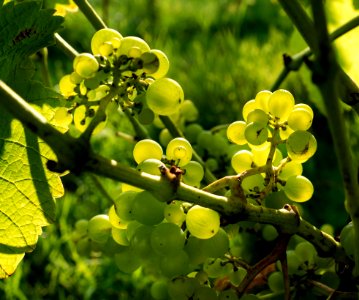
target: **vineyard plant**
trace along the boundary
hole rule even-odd
[[[354,0],[207,0],[96,0],[0,0],[0,299],[145,299],[152,300],[359,299],[359,54],[359,2]]]

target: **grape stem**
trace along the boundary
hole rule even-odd
[[[85,16],[90,22],[94,28],[98,31],[99,30],[107,27],[103,20],[101,18],[97,13],[96,11],[90,4],[87,0],[74,0],[75,3],[79,8]]]
[[[56,46],[61,50],[72,60],[79,54],[70,44],[57,33],[54,34],[54,35],[56,43]]]
[[[274,225],[284,233],[297,234],[315,245],[319,254],[323,256],[332,256],[345,264],[349,261],[343,249],[334,238],[318,229],[303,219],[287,207],[280,209],[272,209],[261,206],[229,201],[227,197],[217,195],[180,183],[175,189],[170,181],[164,176],[156,176],[144,173],[140,173],[136,170],[110,159],[105,158],[92,152],[89,142],[80,138],[75,138],[66,133],[64,134],[55,129],[43,116],[2,81],[0,79],[0,105],[51,147],[57,157],[57,162],[49,161],[48,168],[53,171],[62,172],[69,170],[74,173],[87,172],[100,175],[144,189],[153,193],[162,201],[168,202],[173,199],[177,199],[210,208],[219,212],[227,223],[237,223],[239,219]]]

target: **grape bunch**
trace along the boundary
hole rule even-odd
[[[309,132],[313,119],[313,112],[310,106],[301,103],[296,105],[293,95],[288,91],[281,89],[273,92],[267,91],[260,91],[254,99],[247,102],[243,108],[243,121],[236,121],[230,124],[227,129],[227,137],[233,143],[244,147],[232,156],[231,163],[234,170],[242,177],[241,186],[247,198],[255,200],[260,203],[269,193],[282,190],[289,199],[296,202],[303,202],[309,200],[313,193],[313,186],[309,179],[302,175],[302,164],[312,157],[316,151],[317,145],[315,137]]]
[[[184,101],[184,94],[182,88],[175,80],[165,77],[169,69],[169,62],[166,55],[162,51],[155,49],[151,49],[145,41],[138,37],[131,36],[123,37],[117,30],[106,28],[98,31],[92,36],[91,45],[92,53],[82,53],[77,55],[73,61],[73,72],[62,77],[59,83],[59,91],[67,101],[64,106],[56,110],[52,123],[56,126],[68,127],[72,123],[79,132],[84,132],[100,109],[103,116],[97,123],[94,134],[105,127],[107,110],[113,107],[120,106],[122,110],[129,110],[131,115],[136,115],[142,124],[151,124],[157,115],[170,115],[178,111]],[[115,105],[107,105],[111,102]]]

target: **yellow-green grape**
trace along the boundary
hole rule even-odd
[[[252,111],[247,115],[247,123],[249,123],[253,122],[261,124],[262,126],[266,126],[268,124],[269,120],[269,116],[264,110],[260,109],[256,109]]]
[[[160,223],[164,218],[164,208],[166,204],[158,200],[154,195],[147,191],[144,191],[137,193],[133,202],[132,211],[133,209],[133,215],[136,221],[146,225],[154,225]]]
[[[247,121],[247,117],[250,112],[258,108],[258,106],[254,99],[247,101],[244,105],[242,111],[242,115],[244,120]]]
[[[288,126],[284,126],[286,127],[281,127],[279,132],[281,140],[287,140],[290,135],[294,132],[294,130]]]
[[[173,223],[179,225],[177,226],[181,226],[184,221],[185,221],[186,215],[180,202],[178,201],[172,201],[171,203],[165,206],[164,211],[164,215],[167,222]]]
[[[268,137],[268,130],[266,126],[260,123],[254,122],[247,124],[244,134],[247,142],[253,145],[261,145],[267,141]]]
[[[133,220],[134,220],[133,211],[133,206],[134,200],[138,192],[137,192],[129,190],[128,191],[122,192],[116,200],[115,198],[115,210],[120,220],[124,220],[124,222],[129,222]]]
[[[95,115],[96,111],[98,110],[98,106],[89,108],[89,110],[85,105],[81,105],[75,109],[74,114],[74,124],[77,129],[81,132],[84,132],[92,120]],[[95,134],[102,130],[106,125],[106,120],[98,124],[93,132],[93,134]]]
[[[354,259],[355,249],[353,246],[354,245],[355,237],[355,232],[353,224],[353,222],[351,222],[346,225],[345,225],[341,231],[340,236],[340,242],[344,249],[346,254],[353,259]]]
[[[258,92],[254,100],[255,100],[256,106],[260,109],[267,113],[269,112],[268,105],[269,98],[272,94],[273,93],[267,90],[263,90],[263,91]]]
[[[243,179],[241,184],[243,189],[248,193],[259,193],[264,187],[264,180],[263,176],[259,174],[255,174],[255,175],[248,176]]]
[[[78,73],[74,72],[73,71],[70,75],[70,79],[72,83],[78,85],[76,84],[80,84],[83,80],[84,78],[79,75]]]
[[[278,271],[271,273],[268,278],[268,285],[270,289],[274,292],[282,292],[284,289],[284,284],[283,273]]]
[[[76,73],[80,75],[81,77],[86,78],[90,78],[94,76],[98,70],[99,68],[99,64],[95,57],[91,54],[87,53],[82,53],[78,55],[74,59],[73,63],[73,67]]]
[[[214,210],[197,205],[195,205],[188,210],[186,217],[186,224],[187,228],[192,235],[200,239],[208,239],[214,236],[218,231],[220,227],[220,217],[218,213]]]
[[[227,131],[227,136],[228,140],[234,143],[239,145],[243,145],[247,143],[247,141],[244,135],[244,132],[247,125],[246,122],[242,121],[235,121],[228,126]]]
[[[71,75],[65,75],[60,79],[59,86],[60,93],[65,97],[67,98],[73,96],[75,96],[77,93],[73,90],[76,88],[76,84],[73,83],[71,79]]]
[[[159,66],[159,60],[157,56],[153,53],[150,51],[149,51],[141,54],[140,59],[142,63],[142,68],[145,73],[149,75],[156,72],[158,70]]]
[[[295,131],[300,130],[308,130],[311,126],[313,120],[313,116],[308,110],[301,108],[294,108],[292,112],[290,114],[288,118],[288,126]]]
[[[160,269],[163,275],[169,278],[172,278],[176,276],[183,275],[189,273],[189,258],[187,254],[184,250],[180,249],[175,252],[161,256],[160,263]]]
[[[91,90],[87,93],[87,97],[89,101],[95,101],[100,100],[105,97],[109,93],[110,89],[110,87],[106,85],[101,85],[96,88],[97,89]]]
[[[168,144],[166,148],[166,155],[167,159],[175,161],[176,164],[180,167],[184,166],[189,163],[192,157],[193,150],[191,145],[186,139],[182,138],[176,138],[171,140]]]
[[[149,124],[153,123],[154,119],[155,119],[155,115],[153,111],[149,108],[147,107],[143,107],[138,115],[138,120],[141,124],[145,125],[149,125]]]
[[[136,162],[138,164],[147,159],[152,158],[159,160],[161,160],[163,153],[162,147],[155,141],[150,139],[145,139],[138,142],[137,142],[133,150],[133,155],[134,159]]]
[[[309,105],[303,103],[299,103],[295,105],[293,109],[293,110],[298,109],[302,109],[306,110],[310,115],[312,120],[314,117],[314,113],[312,109]]]
[[[52,123],[57,126],[68,126],[72,121],[73,117],[71,113],[69,113],[68,109],[65,107],[61,107],[57,108],[53,117]]]
[[[283,189],[287,197],[293,201],[298,202],[303,202],[307,201],[312,197],[314,190],[313,186],[310,180],[305,177],[301,175],[296,175],[298,176],[292,176],[288,178]]]
[[[160,160],[152,158],[148,158],[150,159],[145,159],[145,160],[138,164],[137,169],[139,172],[143,172],[154,175],[161,175],[160,167],[165,167],[165,164],[160,161]]]
[[[184,168],[185,172],[182,177],[184,183],[190,185],[194,186],[202,180],[204,176],[204,170],[201,164],[195,161],[191,161],[187,164],[186,164]]]
[[[119,217],[116,211],[115,205],[112,205],[109,210],[108,212],[109,220],[112,226],[121,229],[126,229],[129,222],[124,220]]]
[[[316,151],[317,147],[317,142],[315,138],[312,134],[307,131],[298,130],[292,133],[289,137],[286,142],[286,146],[288,155],[292,160],[303,163],[313,156]]]
[[[184,94],[181,86],[177,82],[172,79],[168,78],[160,78],[151,84],[148,88],[146,94],[146,100],[149,108],[151,108],[156,114],[163,115],[171,115],[177,112],[180,108],[184,100]]]
[[[122,39],[121,42],[120,46],[117,52],[117,56],[124,55],[125,55],[129,57],[138,58],[142,55],[142,53],[150,51],[150,48],[148,44],[142,39],[138,37],[132,36],[127,36]]]
[[[152,283],[150,290],[150,293],[153,299],[156,300],[164,300],[169,299],[168,290],[168,281],[165,279],[159,279]]]
[[[253,167],[253,153],[247,150],[240,150],[234,154],[231,160],[231,164],[233,168],[238,174],[250,169]]]
[[[109,237],[111,229],[111,223],[110,223],[108,215],[102,214],[95,216],[89,220],[88,225],[88,236],[94,241],[98,243],[105,243]]]
[[[292,111],[295,103],[293,95],[288,91],[286,90],[281,89],[272,93],[268,100],[268,108],[269,112],[277,121],[282,122],[287,121],[289,115]]]
[[[158,254],[163,255],[170,254],[179,250],[183,249],[185,242],[185,236],[183,232],[180,227],[173,223],[162,223],[157,225],[154,229],[151,234],[151,245],[154,251]]]
[[[170,64],[168,59],[165,53],[164,53],[160,50],[154,49],[152,49],[148,52],[155,54],[157,58],[158,62],[158,67],[156,71],[150,74],[150,76],[156,79],[162,78],[162,77],[166,76],[167,73],[169,69]]]
[[[193,101],[189,100],[184,100],[180,108],[180,112],[183,117],[189,122],[193,122],[197,120],[199,114],[198,110],[194,104]]]
[[[121,229],[116,227],[112,227],[111,232],[112,237],[114,241],[120,245],[125,246],[129,246],[130,244],[130,243],[127,237],[127,230],[125,229]]]
[[[301,163],[296,161],[291,161],[287,163],[286,163],[282,169],[280,171],[278,175],[279,179],[286,180],[290,177],[292,176],[301,175],[303,171],[303,168]]]
[[[113,48],[118,48],[123,37],[122,36],[119,32],[113,29],[107,28],[103,28],[105,29],[101,29],[94,34],[91,40],[91,49],[93,54],[96,55],[100,54],[104,55],[101,53],[108,52],[108,46],[103,46],[109,44],[107,43],[111,43]]]
[[[167,128],[163,128],[160,133],[159,136],[159,138],[160,144],[164,146],[168,144],[172,138],[172,136]]]

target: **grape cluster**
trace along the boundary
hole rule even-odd
[[[317,144],[315,137],[308,130],[313,122],[313,112],[309,105],[303,104],[296,104],[291,92],[281,89],[273,92],[266,91],[259,92],[254,99],[247,102],[243,108],[243,121],[237,121],[230,124],[227,129],[227,137],[231,142],[244,147],[232,156],[231,164],[236,173],[241,174],[242,178],[241,186],[247,198],[255,199],[259,202],[272,192],[283,190],[289,199],[296,202],[303,202],[309,200],[313,193],[313,185],[306,177],[302,176],[302,163],[306,162],[316,152]]]
[[[124,37],[114,29],[106,28],[96,32],[92,38],[91,43],[92,53],[82,53],[77,55],[73,62],[73,72],[62,77],[59,83],[59,91],[67,101],[65,106],[58,109],[55,113],[52,123],[60,127],[66,127],[72,122],[77,129],[81,132],[85,131],[94,117],[101,103],[112,103],[120,105],[123,110],[128,109],[132,114],[137,116],[139,121],[144,124],[149,124],[153,122],[156,115],[169,115],[178,111],[184,101],[184,94],[182,88],[175,80],[165,77],[169,68],[169,62],[166,55],[162,51],[150,48],[146,42],[140,38],[132,36]],[[106,115],[97,126],[95,131],[99,131],[104,127],[106,120]],[[107,105],[103,105],[100,110],[106,110]]]

